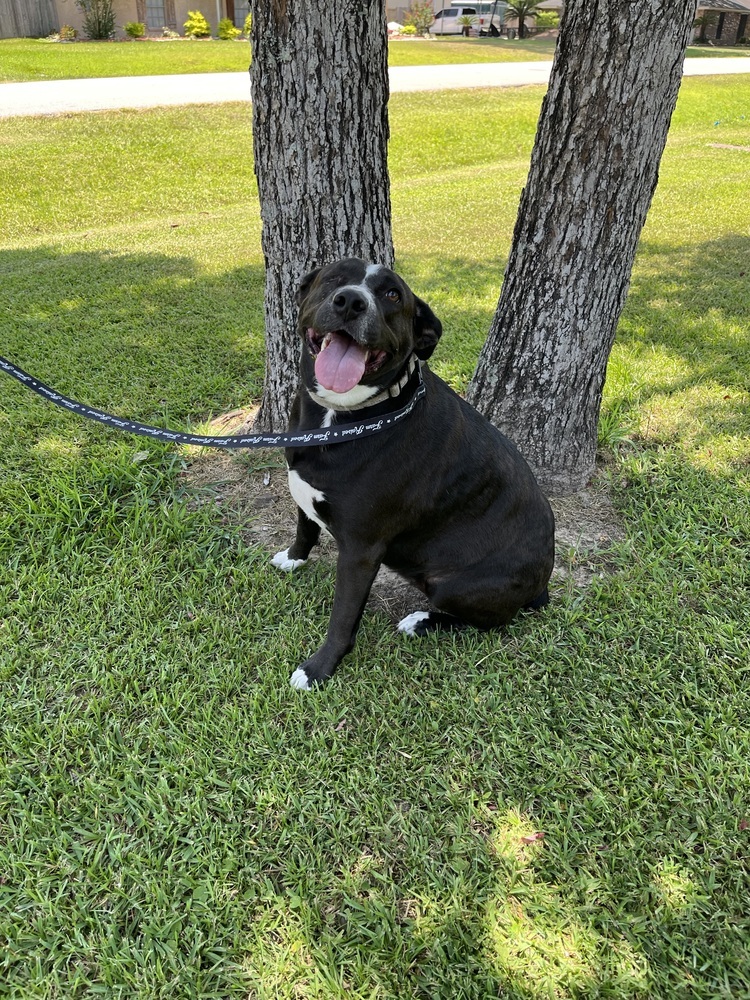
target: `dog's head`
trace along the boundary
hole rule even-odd
[[[314,270],[302,279],[296,298],[299,308],[299,330],[314,361],[316,381],[325,389],[338,394],[349,393],[356,386],[388,386],[395,378],[412,352],[424,361],[432,354],[442,332],[441,323],[426,304],[416,296],[399,276],[385,266],[367,263],[357,258],[348,258]]]

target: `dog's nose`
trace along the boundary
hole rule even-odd
[[[337,292],[332,301],[334,307],[344,320],[354,317],[366,311],[367,307],[367,301],[356,288],[343,288]]]

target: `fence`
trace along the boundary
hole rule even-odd
[[[59,25],[54,0],[0,0],[0,38],[25,37],[43,37],[58,29]]]

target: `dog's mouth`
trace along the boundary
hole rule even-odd
[[[319,384],[326,389],[340,394],[351,390],[367,375],[373,374],[383,366],[390,356],[386,351],[370,348],[360,344],[343,330],[324,332],[308,327],[306,334],[308,346],[315,360],[315,375]]]

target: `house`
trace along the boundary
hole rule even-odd
[[[710,20],[699,25],[695,30],[694,38],[720,45],[733,45],[750,38],[750,0],[699,0],[696,17],[700,22],[706,15],[710,15]]]
[[[227,17],[241,29],[251,6],[249,0],[112,0],[117,22],[117,37],[123,37],[122,25],[129,22],[141,22],[147,25],[147,33],[160,35],[164,27],[182,33],[189,10],[200,10],[208,20],[215,35],[219,20]],[[83,14],[73,0],[53,0],[61,24],[66,23],[77,29],[82,34]]]
[[[219,20],[228,16],[237,27],[242,28],[250,7],[250,0],[112,0],[117,25],[116,38],[126,37],[122,26],[129,22],[145,22],[149,34],[161,35],[164,27],[182,33],[189,10],[200,10],[208,20],[215,34]],[[70,25],[83,37],[83,13],[73,0],[1,0],[0,5],[0,37],[43,36],[58,30],[64,24]]]

